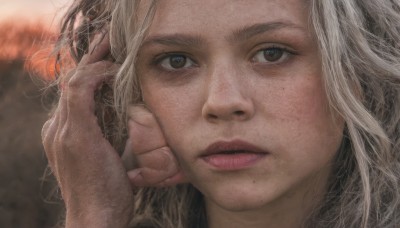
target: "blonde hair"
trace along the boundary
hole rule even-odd
[[[314,30],[319,49],[322,65],[324,82],[332,111],[341,114],[346,123],[342,146],[336,157],[334,170],[330,179],[330,186],[323,202],[305,222],[304,227],[396,227],[400,222],[400,58],[400,2],[393,0],[376,0],[372,1],[352,0],[308,0],[310,12],[310,24]],[[88,36],[99,31],[104,25],[109,24],[113,60],[123,65],[112,86],[113,94],[99,91],[97,114],[106,137],[121,151],[126,135],[126,109],[129,104],[141,102],[141,93],[139,83],[135,70],[136,57],[142,41],[145,37],[157,7],[156,1],[151,1],[144,17],[138,17],[139,0],[75,0],[64,20],[60,37],[56,50],[59,55],[59,64],[63,63],[67,45],[77,63],[88,50]],[[202,196],[193,186],[188,184],[164,189],[146,188],[135,191],[135,211],[132,223],[132,227],[207,227],[205,211]],[[83,18],[80,23],[75,22],[79,18]]]

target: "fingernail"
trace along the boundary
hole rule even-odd
[[[141,170],[140,169],[136,169],[128,172],[128,177],[132,180],[136,178],[141,174]]]
[[[152,113],[147,109],[143,106],[136,105],[134,106],[129,107],[128,112],[129,120],[134,122],[135,123],[145,127],[153,127],[154,123],[154,118]]]
[[[141,170],[139,169],[138,169],[128,172],[128,176],[132,187],[136,187],[143,186],[144,179],[141,173]]]
[[[128,108],[128,114],[132,115],[133,117],[139,113],[144,112],[146,109],[144,104],[137,104],[133,105],[130,105]]]

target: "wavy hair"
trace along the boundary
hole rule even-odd
[[[308,0],[310,25],[314,31],[322,64],[324,84],[332,111],[339,113],[344,119],[346,124],[342,145],[336,157],[334,168],[329,181],[329,187],[324,199],[305,222],[303,227],[330,227],[334,228],[351,227],[364,228],[373,227],[386,228],[399,226],[400,222],[400,2],[396,0]],[[145,11],[145,15],[139,17],[138,10],[141,0],[75,0],[62,22],[61,31],[55,51],[58,57],[58,64],[61,68],[58,81],[63,77],[63,62],[72,57],[76,64],[88,50],[89,39],[94,33],[101,32],[104,26],[109,26],[111,39],[112,59],[121,65],[121,69],[108,89],[99,91],[96,96],[97,108],[96,114],[105,135],[120,152],[126,137],[126,111],[129,104],[142,102],[139,82],[136,76],[135,64],[138,51],[156,10],[157,2],[153,0]],[[189,184],[168,188],[143,188],[135,191],[135,209],[131,227],[167,227],[171,228],[198,227],[207,227],[207,223],[202,194]]]

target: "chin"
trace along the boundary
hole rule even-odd
[[[254,186],[247,186],[243,185],[239,187],[225,186],[224,188],[218,189],[214,192],[205,193],[206,201],[215,204],[224,209],[230,211],[234,211],[238,212],[243,211],[256,210],[261,208],[274,198],[267,192],[261,192],[256,190],[261,188]]]
[[[260,202],[260,199],[256,200],[242,199],[230,200],[226,200],[216,199],[215,204],[224,209],[228,211],[237,212],[239,212],[257,210],[263,207],[265,203]]]

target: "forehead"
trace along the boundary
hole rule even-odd
[[[177,33],[183,32],[186,33],[210,33],[217,34],[229,30],[233,30],[255,24],[274,22],[283,22],[307,29],[308,17],[308,8],[304,0],[300,0],[162,0],[157,2],[157,8],[155,17],[148,33],[152,34]]]

